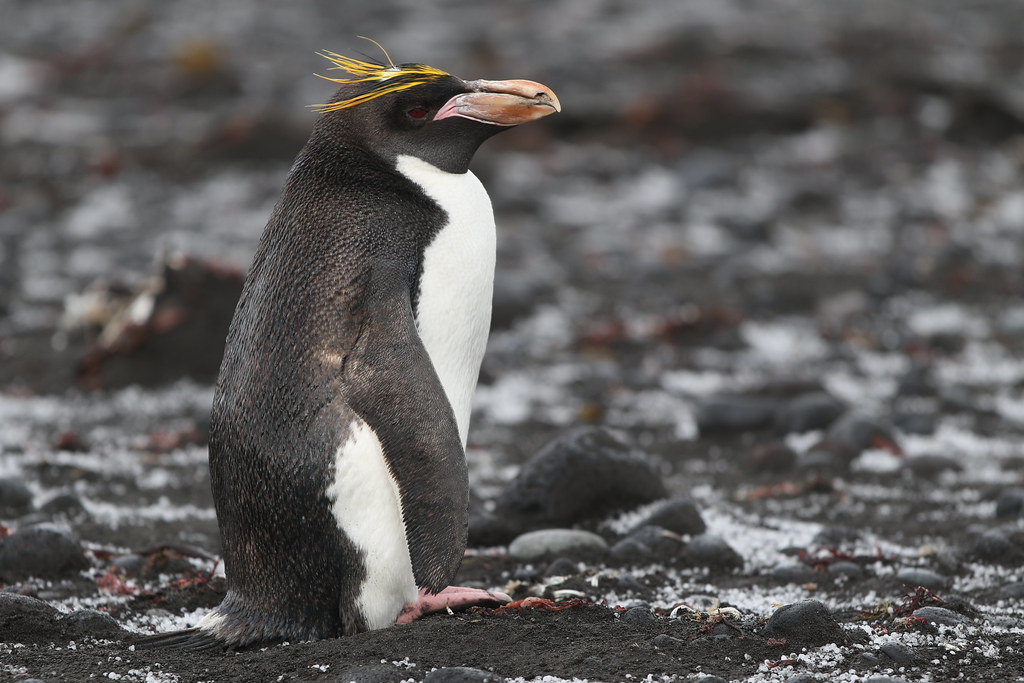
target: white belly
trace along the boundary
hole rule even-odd
[[[490,199],[480,181],[470,172],[459,174],[447,173],[415,157],[400,156],[397,165],[398,170],[422,188],[448,215],[448,223],[437,235],[425,251],[419,292],[417,324],[418,330],[454,412],[463,446],[467,440],[472,401],[490,326],[496,249],[495,242],[495,226]]]
[[[335,457],[335,479],[326,490],[336,522],[355,546],[363,552],[366,574],[356,601],[371,630],[393,625],[403,606],[418,597],[407,544],[398,488],[388,469],[379,440],[365,422],[356,419],[351,425],[349,439],[339,449]]]

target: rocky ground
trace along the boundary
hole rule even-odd
[[[568,2],[331,3],[86,1],[63,5],[2,0],[0,30],[0,617],[0,680],[612,680],[863,681],[1024,680],[1024,268],[1024,8],[1013,2]],[[471,543],[458,581],[512,594],[514,606],[431,616],[409,625],[343,639],[224,654],[133,649],[137,635],[191,625],[224,595],[204,445],[213,383],[227,320],[258,235],[313,117],[304,106],[329,96],[314,49],[375,53],[354,35],[372,35],[399,61],[425,61],[468,77],[532,78],[555,88],[565,112],[488,142],[475,167],[494,199],[500,234],[494,327],[476,399],[469,454],[473,501]]]

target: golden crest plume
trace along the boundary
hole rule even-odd
[[[309,105],[322,113],[331,112],[353,107],[381,96],[421,86],[450,75],[440,69],[422,64],[411,64],[395,65],[381,46],[371,39],[367,38],[381,49],[390,64],[386,65],[351,58],[326,50],[316,53],[334,64],[330,69],[346,71],[352,78],[337,78],[315,74],[319,77],[329,81],[341,84],[369,84],[369,89],[348,99],[323,104]]]

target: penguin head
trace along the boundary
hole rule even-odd
[[[317,106],[323,114],[317,128],[320,133],[349,145],[355,145],[390,162],[402,155],[415,156],[447,172],[460,173],[466,171],[473,156],[482,142],[501,131],[560,111],[559,100],[549,88],[536,82],[524,80],[493,81],[485,80],[466,81],[429,66],[417,64],[384,66],[327,53],[326,57],[356,78],[328,79],[341,84],[330,103]]]

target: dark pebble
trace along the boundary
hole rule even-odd
[[[20,480],[10,477],[0,477],[0,518],[14,518],[19,517],[31,511],[33,497],[31,491]]]
[[[734,569],[742,567],[744,562],[742,556],[731,547],[725,540],[718,536],[709,534],[704,534],[694,538],[686,545],[685,554],[691,564],[716,569]]]
[[[337,679],[346,683],[399,683],[409,677],[406,670],[386,665],[366,665],[351,668],[346,671]]]
[[[811,543],[828,548],[836,548],[851,545],[858,541],[862,536],[861,532],[857,529],[841,525],[835,525],[822,528],[812,539]]]
[[[881,645],[879,649],[880,653],[886,656],[901,666],[915,666],[923,663],[923,659],[910,648],[902,644],[895,641],[887,641]]]
[[[824,604],[816,600],[805,600],[778,608],[769,619],[762,633],[765,638],[773,637],[777,639],[786,638],[788,642],[802,645],[819,646],[824,644],[845,642],[846,635]]]
[[[636,625],[647,625],[657,623],[657,618],[649,609],[642,607],[634,607],[627,610],[621,614],[620,619],[621,622]]]
[[[896,581],[900,583],[913,587],[922,586],[933,591],[938,591],[946,589],[950,584],[949,579],[928,569],[914,568],[907,568],[899,571],[896,575]]]
[[[722,395],[705,398],[696,406],[695,419],[700,435],[706,435],[717,433],[725,433],[732,434],[738,431],[747,431],[769,428],[776,418],[777,401],[769,398]]]
[[[1002,492],[997,499],[995,513],[997,518],[1013,518],[1022,516],[1024,513],[1024,489],[1018,488],[1013,488]]]
[[[824,440],[830,443],[838,445],[843,451],[850,454],[854,457],[859,456],[863,451],[884,445],[891,450],[899,451],[890,426],[884,421],[874,416],[854,410],[845,413],[828,428],[824,436]]]
[[[615,558],[621,561],[627,562],[631,561],[638,562],[645,561],[653,556],[653,552],[650,547],[632,538],[627,537],[612,545],[610,549],[610,554]]]
[[[799,459],[797,453],[780,441],[755,447],[746,459],[748,465],[753,471],[764,472],[782,472],[793,468]]]
[[[706,529],[706,525],[695,503],[691,500],[682,498],[667,501],[659,505],[642,521],[635,527],[634,531],[646,526],[660,527],[680,535],[695,535],[703,533]]]
[[[1024,582],[1016,582],[1003,586],[999,591],[1000,596],[1007,598],[1019,600],[1024,598]]]
[[[0,592],[0,642],[35,642],[51,639],[59,635],[59,614],[56,609],[41,600],[11,592]]]
[[[776,432],[782,435],[793,433],[799,433],[825,429],[841,415],[845,409],[842,403],[826,393],[822,392],[812,392],[795,397],[785,404],[778,412],[775,423]]]
[[[677,647],[686,643],[682,640],[665,634],[660,634],[652,640],[654,646],[663,649]]]
[[[854,658],[853,663],[856,668],[872,668],[877,667],[883,664],[883,660],[878,656],[869,652],[861,652]]]
[[[911,616],[923,618],[934,624],[952,626],[962,624],[968,621],[966,617],[951,610],[942,607],[928,606],[918,608]]]
[[[613,511],[629,509],[667,497],[663,479],[646,458],[636,453],[608,430],[597,428],[582,428],[570,432],[554,440],[527,462],[499,496],[494,513],[474,519],[470,529],[471,543],[479,545],[500,545],[527,531],[544,527],[566,526]]]
[[[447,667],[433,670],[423,678],[424,683],[503,683],[504,677],[479,669],[467,667]]]
[[[590,656],[583,659],[583,664],[589,667],[604,667],[604,662],[600,657],[594,656]]]
[[[126,631],[108,614],[89,609],[74,611],[64,616],[62,622],[65,630],[66,638],[77,639],[88,636],[97,638],[114,639],[127,635]]]
[[[812,675],[805,673],[801,673],[790,677],[785,680],[785,683],[815,683],[819,680]]]
[[[783,565],[773,568],[767,575],[778,583],[790,583],[801,584],[814,581],[816,577],[816,572],[808,565],[802,563]]]
[[[936,454],[924,454],[906,458],[903,464],[903,469],[912,472],[915,476],[924,477],[935,477],[945,471],[960,471],[962,468],[961,464],[955,459],[948,456]]]
[[[79,543],[65,534],[54,529],[40,526],[22,529],[0,540],[0,580],[13,581],[30,577],[51,578],[72,573],[87,568],[89,564]]]
[[[974,540],[969,549],[968,554],[977,560],[1010,566],[1018,565],[1024,561],[1024,550],[1012,541],[1006,533],[999,529],[992,529],[983,533]]]
[[[679,535],[661,527],[648,525],[635,530],[626,538],[642,545],[648,549],[648,554],[653,554],[665,556],[677,556],[683,548],[683,541]]]
[[[916,362],[903,376],[899,381],[896,393],[900,396],[928,397],[937,395],[937,387],[931,365],[923,362]]]
[[[39,511],[51,519],[62,519],[72,521],[80,521],[88,517],[88,513],[79,499],[74,495],[67,493],[62,493],[50,499],[40,507]]]
[[[109,564],[124,574],[131,577],[141,577],[146,567],[146,558],[140,555],[130,553],[112,559]]]
[[[562,576],[570,576],[579,573],[577,562],[566,557],[558,557],[548,565],[543,574],[545,577]]]
[[[914,435],[930,435],[934,433],[937,425],[938,416],[933,412],[913,411],[897,412],[893,417],[894,426],[903,433]]]
[[[618,578],[616,583],[616,587],[618,591],[628,594],[639,594],[645,592],[645,587],[634,577],[630,575],[625,575]]]

